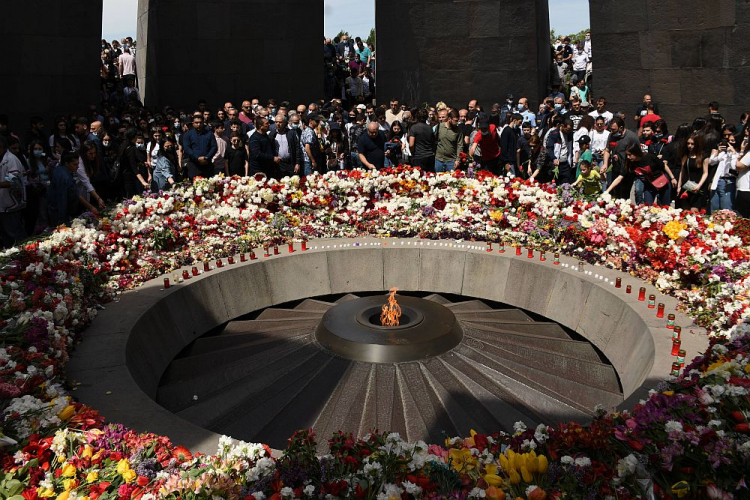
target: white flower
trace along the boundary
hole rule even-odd
[[[637,458],[632,454],[619,460],[617,465],[618,477],[623,478],[633,474],[637,468],[638,462]]]
[[[575,465],[578,467],[587,467],[591,465],[591,460],[587,457],[579,457],[575,459]]]
[[[575,461],[573,457],[566,455],[562,457],[561,456],[560,462],[564,465],[570,465],[574,464]]]
[[[665,431],[671,434],[672,433],[682,433],[683,431],[683,427],[681,423],[677,421],[673,420],[670,420],[666,422],[665,427]]]
[[[515,433],[518,434],[525,432],[527,429],[527,427],[525,423],[521,421],[519,421],[514,423],[513,428]]]

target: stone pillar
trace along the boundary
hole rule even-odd
[[[100,102],[99,66],[101,47],[102,17],[102,0],[71,1],[49,0],[25,0],[19,2],[11,1],[3,2],[0,18],[0,32],[3,36],[3,54],[0,72],[0,112],[10,116],[10,129],[24,137],[29,125],[28,120],[31,116],[38,115],[45,119],[49,133],[54,115],[76,113],[87,117],[88,105]]]
[[[442,100],[455,107],[465,107],[470,98],[476,98],[488,110],[493,102],[503,102],[507,93],[529,97],[533,104],[546,93],[550,62],[548,3],[544,0],[377,0],[376,8],[377,42],[376,47],[378,100],[384,102],[395,97],[414,105]]]
[[[139,0],[138,64],[144,99],[147,106],[169,105],[188,108],[195,107],[199,99],[205,99],[213,111],[226,101],[231,101],[238,105],[243,100],[256,96],[263,100],[270,98],[297,102],[317,100],[323,96],[323,0]]]
[[[738,123],[740,114],[746,109],[750,73],[747,49],[750,45],[750,4],[743,0],[687,0],[675,1],[635,0],[627,2],[616,0],[590,0],[595,95],[607,97],[610,111],[621,111],[627,115],[627,126],[633,127],[635,113],[645,93],[651,93],[658,106],[660,115],[667,120],[672,132],[681,122],[691,122],[695,117],[707,115],[707,102],[716,101],[720,104],[720,111],[729,123]]]

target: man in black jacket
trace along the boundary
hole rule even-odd
[[[283,115],[277,114],[275,118],[276,130],[270,133],[268,138],[273,148],[273,152],[274,156],[280,158],[277,168],[277,173],[279,178],[300,174],[301,167],[304,161],[300,137],[295,130],[292,130],[287,127],[287,118]]]
[[[510,118],[510,122],[503,130],[500,136],[500,160],[506,176],[510,173],[514,175],[518,175],[518,170],[516,165],[518,145],[518,132],[523,119],[522,115],[517,113],[513,113]]]
[[[268,136],[268,132],[270,128],[269,119],[260,116],[255,119],[256,132],[250,137],[249,144],[250,153],[249,170],[250,175],[254,175],[258,173],[263,173],[269,178],[274,177],[277,166],[281,159],[274,154],[274,148]]]

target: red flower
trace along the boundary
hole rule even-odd
[[[745,421],[745,417],[743,413],[739,410],[735,410],[731,412],[732,416],[735,420],[735,421],[740,422],[740,423]]]
[[[186,448],[181,446],[176,446],[172,452],[172,457],[176,459],[176,460],[180,462],[184,462],[192,460],[193,456],[190,451]]]
[[[746,433],[750,433],[750,425],[747,423],[742,423],[735,425],[733,429],[737,432]]]

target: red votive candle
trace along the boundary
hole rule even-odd
[[[255,254],[254,250],[251,249],[250,254],[250,260],[256,260],[257,258],[256,254]]]
[[[197,267],[195,266],[193,266],[191,272],[194,277],[199,275],[199,272]]]
[[[516,246],[516,250],[515,254],[518,256],[520,256],[522,251],[520,246]]]
[[[628,294],[632,293],[632,287],[631,285],[627,285],[626,288],[626,293]]]
[[[308,241],[304,240],[302,242],[302,251],[306,251],[308,250],[307,246],[307,242]]]
[[[680,369],[681,367],[680,363],[676,362],[675,361],[672,365],[671,375],[675,377],[679,376]]]
[[[657,318],[664,318],[665,306],[665,304],[661,303],[658,304],[657,313]]]
[[[164,288],[167,289],[171,287],[169,278],[164,278]]]
[[[503,241],[502,240],[499,244],[499,253],[505,253],[505,245]]]
[[[672,336],[673,339],[680,339],[681,337],[681,327],[679,326],[674,326]]]
[[[289,253],[293,253],[295,251],[294,248],[294,243],[292,242],[291,241],[288,245],[288,251]]]
[[[209,272],[210,270],[210,266],[209,262],[204,262],[204,272]]]
[[[274,255],[278,255],[280,254],[279,251],[278,245],[274,245]]]
[[[678,338],[674,339],[673,338],[673,343],[671,353],[672,356],[677,356],[680,350],[681,346],[681,340]]]
[[[223,263],[221,259],[220,258],[217,262],[217,268],[221,268],[223,267]]]
[[[684,367],[685,363],[686,351],[681,349],[682,350],[679,350],[677,358],[677,362],[680,364],[680,368]]]
[[[617,288],[621,288],[622,286],[622,279],[618,277],[616,280],[615,287]]]
[[[532,248],[528,248],[527,258],[532,259],[533,259],[534,255],[533,250]]]
[[[492,243],[490,242],[486,242],[486,251],[488,252],[492,252]]]
[[[670,313],[667,317],[668,319],[666,328],[669,329],[674,329],[675,327],[675,315]]]
[[[187,280],[191,277],[188,271],[187,270],[183,270],[182,275],[183,280]]]
[[[240,262],[246,262],[247,258],[245,253],[241,253],[240,256]]]
[[[541,253],[540,251],[540,261],[546,261],[546,254],[543,250]]]
[[[648,308],[652,309],[656,307],[656,301],[655,303],[656,298],[654,294],[650,294],[649,296],[648,303]]]
[[[236,262],[235,261],[233,256],[229,256],[228,259],[228,264],[232,265]]]
[[[555,252],[554,255],[554,265],[560,265],[560,254],[559,252]]]
[[[645,294],[646,290],[645,287],[640,287],[639,291],[638,300],[640,301],[644,301],[646,297],[645,298]]]
[[[268,245],[264,246],[264,257],[270,257],[270,250]]]

